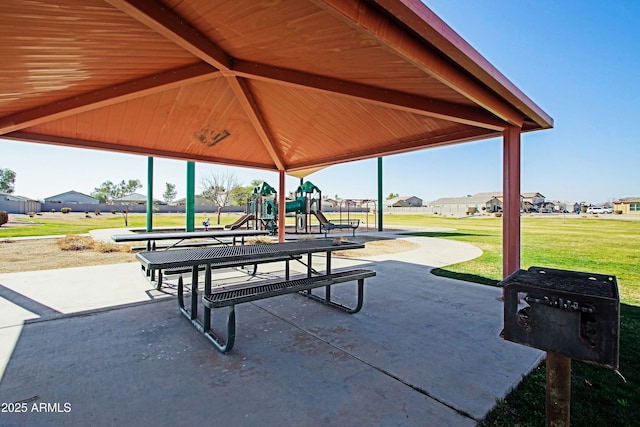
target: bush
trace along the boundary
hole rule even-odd
[[[621,210],[615,210],[614,213],[615,214],[619,215],[623,213],[623,211]]]
[[[67,213],[71,212],[71,208],[67,207],[64,207],[59,210],[64,214],[69,214]]]
[[[94,212],[95,215],[98,216],[96,215],[101,215],[101,214],[100,210],[96,209]]]
[[[8,222],[8,213],[5,211],[0,211],[0,226]]]
[[[35,212],[28,212],[27,215],[32,218],[35,216]]]
[[[75,251],[90,249],[94,247],[95,242],[93,238],[86,236],[72,235],[68,235],[58,240],[58,246],[61,250],[70,251],[74,250]]]
[[[494,216],[497,217],[502,217],[502,212],[498,212],[494,213]]]

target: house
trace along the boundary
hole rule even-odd
[[[385,207],[422,207],[423,200],[416,196],[399,196],[401,197],[396,197],[385,201]]]
[[[431,203],[435,214],[448,215],[467,215],[486,212],[497,212],[502,210],[502,201],[495,195],[498,193],[479,193],[475,195],[468,195],[464,197],[442,198],[436,200]]]
[[[139,205],[147,205],[147,196],[139,193],[133,193],[118,199],[113,199],[113,204]],[[153,199],[153,204],[166,204],[159,200]]]
[[[640,215],[640,197],[629,197],[625,198],[622,198],[618,200],[614,201],[614,212],[619,212],[625,214],[631,214]]]
[[[195,206],[200,207],[215,207],[216,205],[215,203],[199,195],[195,195]],[[181,206],[186,206],[186,198],[182,198],[173,202],[174,205]]]
[[[542,208],[545,207],[545,196],[540,193],[536,192],[529,192],[525,193],[522,193],[522,202],[530,204],[538,208]]]
[[[73,204],[98,204],[99,200],[91,196],[77,191],[72,190],[60,194],[48,197],[44,199],[45,203]]]

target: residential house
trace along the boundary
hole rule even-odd
[[[212,208],[216,207],[216,204],[209,200],[199,195],[195,195],[195,206],[198,207],[208,207]],[[173,204],[180,206],[186,206],[186,198],[182,198],[173,202]]]
[[[100,202],[96,198],[77,191],[72,190],[60,194],[48,197],[44,199],[45,203],[72,204],[97,204]]]
[[[624,214],[633,214],[640,215],[640,197],[628,197],[626,198],[622,198],[614,202],[614,212],[619,211]]]
[[[147,196],[139,193],[133,193],[118,199],[113,199],[113,204],[134,205],[147,205]],[[164,202],[157,199],[153,199],[153,204],[165,204]]]
[[[464,197],[442,198],[436,200],[430,203],[433,208],[435,214],[460,216],[486,212],[489,213],[497,212],[502,210],[502,201],[495,195],[498,193],[479,193],[475,195],[468,195]]]
[[[399,196],[401,197],[396,197],[385,201],[385,207],[421,207],[423,203],[422,199],[416,196]]]

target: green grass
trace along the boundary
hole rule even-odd
[[[640,426],[640,319],[640,222],[568,216],[566,218],[522,217],[522,238],[521,268],[526,268],[532,265],[616,275],[621,298],[620,357],[620,371],[626,381],[614,371],[578,361],[572,361],[571,426]],[[483,249],[483,255],[474,260],[431,271],[435,274],[487,284],[496,284],[501,278],[501,218],[459,219],[393,216],[386,219],[386,224],[435,226],[456,228],[453,232],[411,233],[419,235],[442,238],[471,243]],[[527,376],[520,385],[487,416],[480,426],[545,426],[546,366],[542,364]]]
[[[25,215],[10,215],[10,221],[24,221],[34,225],[28,225],[24,227],[0,227],[0,238],[35,236],[80,234],[87,233],[91,230],[107,228],[125,228],[123,216],[119,213],[114,214],[108,213],[97,215],[91,213],[89,219],[82,214],[64,214],[59,213],[46,213],[29,218]],[[163,214],[153,216],[153,227],[185,227],[186,221],[185,215],[167,215]],[[146,214],[128,214],[128,228],[146,228]],[[196,215],[195,220],[196,227],[200,226],[207,216],[211,217],[212,226],[216,223],[216,215]],[[238,217],[224,214],[221,217],[221,224],[230,224]]]

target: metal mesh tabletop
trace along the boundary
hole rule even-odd
[[[337,241],[330,239],[311,240],[268,244],[261,244],[237,246],[227,246],[161,251],[141,252],[136,255],[137,259],[143,264],[150,268],[168,268],[182,266],[190,266],[220,261],[234,261],[247,263],[276,255],[297,255],[318,252],[331,252],[337,250],[358,249],[363,248],[364,244],[351,242]]]

